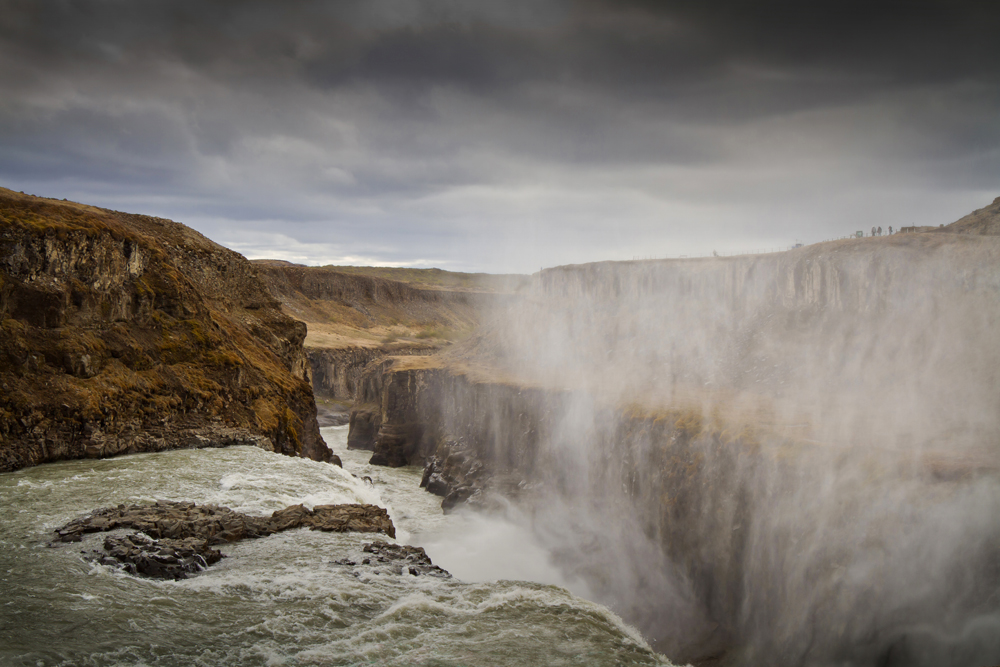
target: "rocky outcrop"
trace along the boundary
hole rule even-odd
[[[374,505],[347,504],[339,505],[320,505],[310,509],[300,504],[276,511],[269,517],[258,517],[242,514],[221,506],[209,505],[199,506],[191,502],[159,501],[151,505],[125,505],[97,510],[87,516],[73,521],[55,530],[59,542],[78,542],[84,534],[109,531],[121,528],[137,530],[152,538],[186,539],[192,537],[206,540],[212,545],[266,536],[293,528],[304,527],[327,532],[380,532],[395,538],[395,530],[386,510]]]
[[[359,562],[349,559],[342,559],[334,562],[341,565],[354,566],[365,566],[375,575],[387,572],[398,575],[404,574],[414,576],[426,575],[444,579],[451,578],[450,573],[432,563],[423,548],[382,542],[377,542],[364,545],[362,551],[364,555]]]
[[[275,533],[300,527],[329,532],[379,532],[394,538],[394,527],[385,509],[372,505],[322,505],[309,509],[302,505],[295,505],[275,512],[269,517],[255,517],[235,512],[225,507],[182,502],[158,501],[153,505],[123,505],[99,510],[56,529],[56,542],[79,542],[85,534],[123,529],[135,530],[140,532],[120,537],[110,536],[104,542],[105,553],[96,552],[93,557],[104,564],[121,565],[131,573],[160,578],[181,579],[191,573],[200,571],[222,558],[222,554],[210,547],[244,539],[261,538]],[[415,558],[413,567],[430,566],[429,559],[424,565]]]
[[[950,224],[934,230],[935,232],[982,235],[1000,236],[1000,196],[988,206],[977,210]]]
[[[54,460],[199,446],[251,444],[277,452],[325,461],[336,461],[319,436],[308,362],[304,351],[305,325],[285,316],[259,280],[255,269],[246,259],[176,222],[0,191],[0,472]]]
[[[220,551],[211,548],[207,540],[197,538],[175,539],[166,538],[155,540],[139,532],[127,535],[106,537],[103,544],[104,552],[94,551],[84,555],[93,561],[105,565],[122,569],[131,574],[153,578],[179,580],[204,570],[224,557]]]
[[[432,456],[425,462],[420,487],[435,495],[442,497],[441,507],[445,514],[464,504],[474,507],[488,508],[486,493],[498,479],[493,467],[487,467],[479,457],[477,448],[462,440],[446,437],[441,438]],[[530,476],[526,470],[524,477]]]

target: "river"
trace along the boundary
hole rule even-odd
[[[419,489],[420,470],[367,466],[368,453],[346,450],[346,427],[322,428],[323,437],[344,462],[344,469],[303,459],[289,458],[249,447],[179,451],[47,464],[0,476],[0,665],[41,667],[57,666],[381,665],[469,666],[478,665],[670,665],[633,629],[606,608],[572,593],[587,594],[580,582],[566,581],[531,534],[512,521],[465,513],[441,514],[440,499]],[[174,582],[139,578],[86,560],[80,552],[99,548],[103,534],[88,535],[83,543],[49,547],[53,529],[100,507],[160,499],[221,504],[247,514],[264,515],[292,504],[373,503],[386,507],[397,529],[397,542],[423,546],[434,563],[452,572],[454,579],[392,574],[336,562],[360,562],[363,544],[387,537],[368,534],[332,534],[301,529],[221,547],[226,559],[189,579]]]

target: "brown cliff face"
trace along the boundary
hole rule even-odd
[[[166,220],[22,195],[4,189],[0,191],[0,472],[48,461],[185,447],[252,444],[281,453],[328,461],[333,457],[319,436],[305,350],[306,326],[282,314],[245,258],[216,244],[183,225]]]

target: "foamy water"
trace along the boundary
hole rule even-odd
[[[0,584],[0,665],[436,665],[668,665],[635,631],[607,609],[576,596],[557,584],[567,585],[542,548],[512,521],[459,513],[446,516],[440,512],[439,499],[418,489],[420,470],[367,467],[368,454],[345,451],[346,426],[322,430],[331,447],[344,458],[345,468],[280,456],[249,447],[181,451],[52,464],[0,475]],[[97,507],[159,499],[222,504],[243,513],[262,515],[292,504],[373,503],[388,507],[400,542],[424,546],[435,563],[453,572],[455,579],[393,574],[339,564],[341,560],[361,561],[362,545],[384,536],[326,533],[298,530],[224,546],[226,558],[203,573],[177,583],[142,579],[82,559],[81,551],[98,548],[103,536],[90,535],[81,543],[48,548],[52,529]]]

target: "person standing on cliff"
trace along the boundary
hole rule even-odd
[[[876,234],[876,229],[873,225],[871,232],[871,236],[874,237]]]

